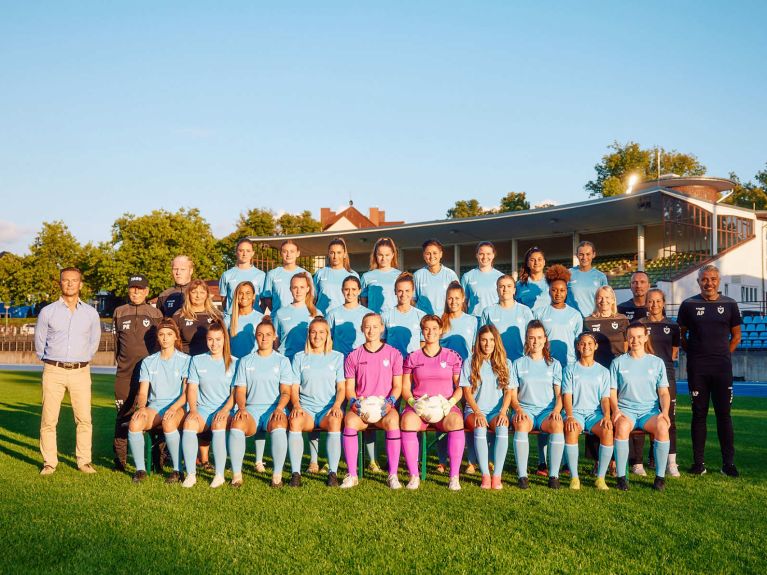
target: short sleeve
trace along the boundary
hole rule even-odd
[[[568,365],[568,367],[563,371],[562,378],[561,393],[564,394],[568,393],[572,393],[572,366]]]
[[[600,397],[601,399],[610,398],[610,391],[611,387],[610,382],[610,373],[607,369],[603,369],[601,373],[601,392]]]
[[[246,372],[246,361],[240,360],[237,365],[235,376],[233,382],[233,387],[247,387]]]
[[[151,382],[149,371],[149,362],[151,355],[150,357],[145,358],[141,361],[139,381]]]
[[[466,272],[461,278],[460,282],[463,289],[466,294],[468,291],[469,282],[467,277],[469,272]]]
[[[683,301],[680,305],[677,318],[677,322],[681,328],[682,327],[686,328],[689,326],[688,311],[688,306],[687,301]]]
[[[663,361],[658,358],[658,362],[659,368],[656,384],[656,388],[668,388],[669,386],[665,365]]]
[[[618,387],[619,367],[618,362],[619,364],[619,357],[614,359],[611,364],[610,369],[610,389],[617,389]]]
[[[280,371],[280,383],[288,385],[289,384],[295,383],[293,374],[293,370],[289,360],[285,357],[281,358]],[[300,379],[297,381],[300,382]]]
[[[336,382],[345,381],[346,377],[345,378],[344,360],[343,356],[340,352],[335,352],[336,372]]]
[[[354,353],[348,355],[344,361],[344,374],[346,379],[356,379],[356,373],[354,361]]]
[[[266,273],[264,281],[263,289],[260,295],[263,298],[272,298],[272,293],[273,286],[272,277],[273,277],[271,273]]]
[[[182,366],[181,373],[184,374],[183,377],[188,378],[189,373],[191,364],[191,359],[193,359],[189,356],[186,356],[182,362]]]
[[[461,387],[471,387],[471,382],[470,378],[471,374],[471,358],[468,358],[466,362],[463,365],[461,371],[461,376],[459,382]]]
[[[189,365],[188,375],[187,382],[189,384],[193,384],[198,385],[200,381],[199,374],[197,367],[197,363],[193,357]]]
[[[399,376],[403,375],[403,362],[404,362],[402,354],[398,350],[394,349],[392,355],[392,376]]]
[[[553,385],[561,387],[562,381],[562,367],[559,361],[555,359],[553,365]]]
[[[411,353],[404,359],[403,366],[403,374],[408,374],[408,375],[412,374],[414,368],[414,364],[412,358],[415,353]]]
[[[485,308],[484,308],[479,318],[479,327],[483,327],[482,326],[491,324],[489,312],[489,306]]]
[[[226,288],[226,272],[224,272],[220,278],[218,286],[219,288],[219,292],[222,296],[227,297],[228,297],[227,291]]]
[[[515,389],[519,388],[519,381],[517,373],[518,369],[518,365],[516,361],[511,364],[509,380],[509,389]]]
[[[367,274],[368,273],[362,275],[361,282],[361,287],[360,298],[367,298],[368,296]]]
[[[678,325],[673,325],[673,323],[671,327],[672,333],[672,347],[679,347],[680,345],[680,329]]]
[[[730,327],[732,328],[738,326],[742,324],[742,317],[740,312],[739,307],[735,301],[730,303],[731,308],[730,321]]]
[[[457,353],[451,350],[450,356],[451,358],[451,363],[453,375],[460,375],[462,366],[462,361],[461,356]]]
[[[609,285],[607,278],[607,277],[604,273],[600,271],[599,273],[600,275],[599,280],[600,284],[600,288],[601,287]]]
[[[293,359],[291,369],[292,367],[292,384],[296,385],[301,383],[301,358],[304,356],[301,354],[296,354]],[[285,383],[285,381],[281,376],[281,383]]]
[[[574,333],[574,337],[577,338],[583,331],[583,316],[578,312],[576,312],[575,319],[576,317]]]

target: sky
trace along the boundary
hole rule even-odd
[[[696,154],[712,176],[726,177],[732,170],[746,181],[767,164],[767,73],[767,36],[763,32],[767,2],[646,1],[642,2],[331,2],[17,2],[0,0],[0,249],[23,254],[44,221],[63,220],[81,242],[109,240],[112,222],[126,212],[140,215],[161,208],[198,207],[218,238],[232,232],[240,213],[256,207],[292,212],[343,207],[351,199],[364,214],[371,205],[386,210],[387,219],[412,222],[442,218],[456,200],[475,198],[489,208],[509,191],[524,191],[533,204],[547,199],[561,204],[588,198],[583,187],[610,143],[631,141]]]

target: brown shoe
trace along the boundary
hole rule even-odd
[[[47,476],[52,475],[55,471],[55,467],[54,467],[50,465],[43,465],[45,466],[41,469],[40,474],[42,476]]]
[[[86,474],[93,474],[97,472],[95,468],[93,467],[91,463],[88,463],[83,465],[78,468],[79,470],[80,471]]]

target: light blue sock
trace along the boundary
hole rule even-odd
[[[475,427],[472,437],[475,453],[475,459],[478,463],[482,475],[489,475],[488,449],[487,436],[487,427]]]
[[[365,445],[365,448],[369,463],[375,461],[376,434],[376,431],[372,429],[368,429],[363,432],[363,437]]]
[[[318,431],[313,431],[309,433],[310,463],[317,464],[318,465],[320,432]]]
[[[654,448],[656,475],[658,477],[664,478],[666,470],[670,447],[670,441],[656,441],[654,443]]]
[[[629,453],[629,440],[621,440],[615,439],[615,456],[617,473],[617,477],[625,477],[626,473]],[[600,462],[601,464],[601,457]]]
[[[517,466],[517,473],[519,478],[527,477],[527,470],[529,454],[529,446],[528,433],[526,432],[517,431],[514,435],[514,453]]]
[[[287,432],[285,428],[279,428],[274,430],[270,433],[271,441],[271,448],[273,463],[273,473],[276,475],[282,475],[288,447]]]
[[[187,475],[196,475],[196,463],[198,448],[199,447],[198,436],[196,432],[184,430],[181,440],[185,467]]]
[[[471,464],[479,464],[478,454],[475,446],[474,435],[469,432],[465,432],[465,443],[467,451],[467,461]],[[487,442],[487,435],[484,440]],[[480,468],[481,470],[481,463]]]
[[[578,467],[579,447],[578,442],[574,444],[565,444],[565,450],[567,461],[568,466],[572,478],[578,478]]]
[[[290,431],[288,434],[288,447],[291,469],[291,473],[301,473],[301,463],[304,451],[303,433]]]
[[[181,455],[180,450],[181,436],[177,429],[173,431],[165,434],[166,445],[171,457],[173,467],[174,471],[180,472],[180,467]]]
[[[560,469],[565,446],[564,435],[563,433],[555,433],[550,435],[548,444],[549,448],[549,459],[550,463],[549,468],[549,476],[557,478],[559,474]]]
[[[136,471],[146,471],[146,463],[144,457],[144,449],[145,447],[144,432],[128,432],[128,440],[136,469]]]
[[[215,465],[215,474],[219,476],[224,476],[227,456],[226,437],[226,431],[223,429],[212,431],[212,449]]]
[[[326,442],[329,471],[335,473],[337,473],[342,451],[341,436],[341,432],[328,432]]]
[[[600,444],[599,447],[598,462],[598,466],[597,477],[604,478],[609,467],[610,461],[612,457],[614,450],[613,444],[608,446]]]
[[[497,426],[495,430],[494,453],[494,466],[493,475],[497,477],[501,477],[503,470],[508,450],[509,437],[508,432],[509,431],[507,426]]]
[[[549,435],[545,433],[540,433],[537,437],[538,463],[538,465],[547,464],[547,446]]]
[[[241,474],[243,462],[246,450],[246,438],[244,433],[241,429],[231,428],[229,435],[229,452],[231,461],[232,471],[235,476]]]
[[[255,439],[256,462],[260,462],[263,463],[264,456],[266,443],[266,433],[262,431],[256,432]]]

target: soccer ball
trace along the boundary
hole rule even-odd
[[[385,398],[378,396],[371,396],[361,399],[359,407],[359,412],[362,419],[368,423],[376,423],[382,419],[382,413],[385,402]]]
[[[420,411],[420,416],[422,420],[432,424],[437,423],[444,418],[446,400],[443,396],[438,395],[431,397],[424,397],[418,400],[417,405],[417,411]]]

